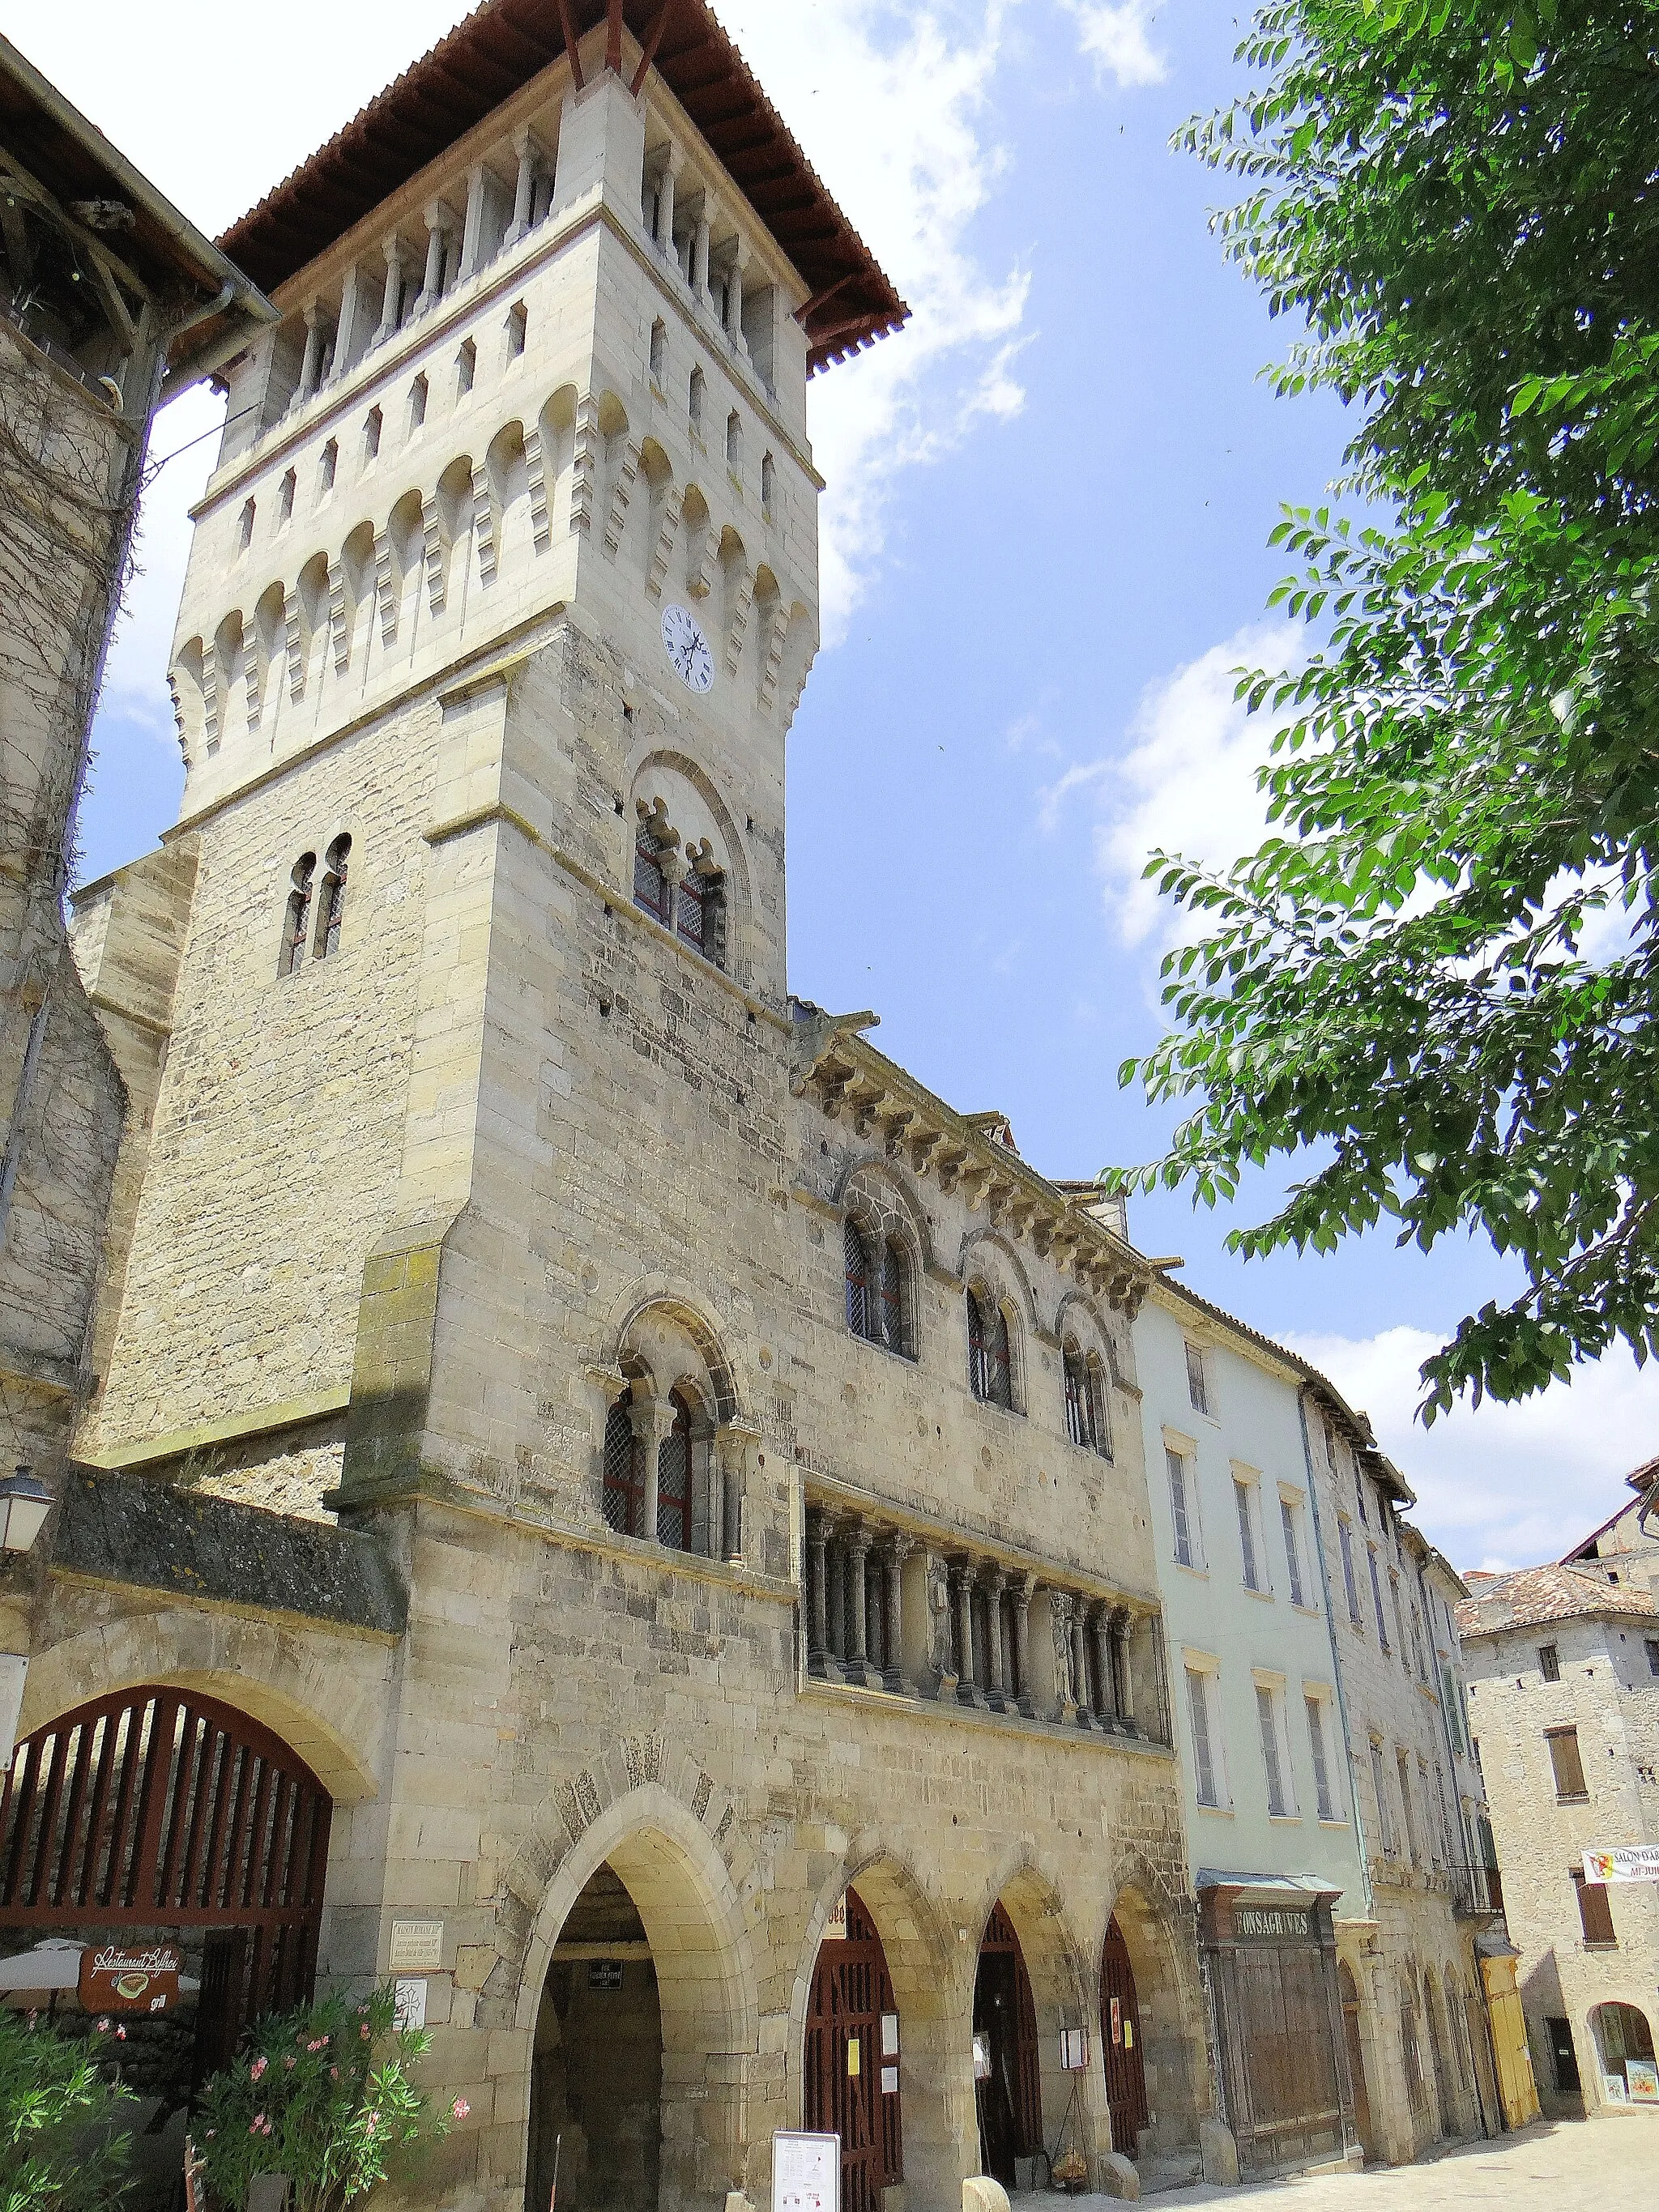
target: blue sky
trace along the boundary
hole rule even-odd
[[[1263,615],[1280,562],[1266,544],[1279,501],[1316,498],[1338,468],[1346,428],[1328,399],[1272,400],[1257,372],[1285,340],[1206,229],[1221,181],[1168,146],[1171,131],[1241,82],[1232,55],[1243,17],[1211,0],[1005,0],[901,9],[871,0],[735,0],[720,11],[782,112],[916,310],[912,327],[813,386],[812,437],[825,476],[825,642],[790,739],[791,969],[795,988],[835,1009],[879,1009],[881,1044],[963,1109],[1004,1109],[1028,1158],[1056,1176],[1152,1156],[1167,1124],[1116,1083],[1118,1062],[1158,1034],[1156,968],[1173,921],[1139,883],[1141,858],[1155,842],[1224,860],[1252,842],[1252,770],[1266,737],[1232,706],[1231,671],[1245,654],[1293,649]],[[1170,1195],[1137,1202],[1133,1228],[1144,1249],[1185,1255],[1193,1286],[1314,1355],[1372,1419],[1420,1496],[1419,1521],[1458,1565],[1516,1564],[1555,1554],[1619,1502],[1621,1473],[1653,1453],[1659,1384],[1618,1358],[1528,1407],[1461,1413],[1426,1435],[1411,1424],[1417,1364],[1468,1305],[1503,1289],[1490,1253],[1460,1242],[1425,1260],[1374,1237],[1333,1258],[1241,1265],[1222,1249],[1227,1221]],[[460,15],[443,0],[412,0],[395,15],[291,0],[277,40],[258,15],[186,0],[143,18],[99,0],[52,20],[0,7],[7,31],[204,228],[222,228]],[[150,492],[137,579],[94,738],[100,756],[82,830],[88,876],[144,851],[176,811],[179,779],[163,672],[189,523],[212,453],[216,403],[198,393],[162,418],[154,453],[176,452]]]

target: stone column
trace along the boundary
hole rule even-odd
[[[1048,1592],[1051,1632],[1056,1687],[1056,1710],[1052,1717],[1067,1724],[1076,1720],[1077,1703],[1072,1683],[1072,1601],[1069,1593],[1052,1589]]]
[[[827,1550],[826,1554],[827,1624],[826,1649],[830,1656],[839,1662],[848,1648],[845,1631],[846,1561],[837,1526],[826,1516]]]
[[[674,216],[678,178],[684,166],[684,155],[678,145],[671,140],[659,185],[654,236],[659,248],[669,258],[675,258]]]
[[[531,228],[534,188],[540,149],[532,131],[526,125],[514,134],[512,143],[517,163],[513,217],[504,242],[509,246],[520,241]]]
[[[1029,1610],[1035,1590],[1035,1577],[1029,1573],[1012,1581],[1014,1646],[1014,1664],[1018,1686],[1014,1703],[1018,1710],[1030,1718],[1034,1712],[1030,1686]]]
[[[384,240],[382,248],[386,265],[386,273],[380,320],[374,342],[379,343],[388,338],[399,327],[406,278],[406,253],[403,240],[394,233]]]
[[[712,225],[718,214],[718,206],[712,194],[705,190],[695,230],[692,274],[692,289],[705,304],[713,306],[709,281],[709,260]]]
[[[1130,1644],[1133,1629],[1133,1615],[1126,1608],[1119,1608],[1113,1614],[1112,1624],[1117,1713],[1122,1726],[1133,1730],[1135,1725],[1133,1687],[1130,1660]]]
[[[457,278],[459,282],[476,273],[483,263],[483,225],[486,209],[487,178],[486,165],[481,161],[471,164],[467,170],[467,197],[464,217],[461,259]]]
[[[826,1554],[828,1536],[824,1514],[820,1509],[808,1508],[805,1515],[806,1555],[808,1673],[824,1674],[827,1642]]]
[[[449,210],[441,201],[433,201],[422,211],[428,231],[428,242],[422,289],[415,304],[414,313],[420,315],[432,307],[441,295],[445,253],[453,220]]]
[[[1110,1609],[1101,1603],[1090,1607],[1089,1625],[1093,1641],[1099,1694],[1096,1709],[1098,1718],[1109,1725],[1117,1719],[1115,1672],[1109,1630]]]
[[[1081,1597],[1073,1597],[1071,1605],[1072,1666],[1074,1697],[1079,1724],[1089,1725],[1091,1704],[1088,1693],[1088,1670],[1086,1603]]]
[[[337,325],[331,381],[337,381],[344,375],[365,348],[364,331],[368,316],[362,270],[356,263],[348,270],[343,282],[341,309]]]
[[[1010,1701],[1001,1605],[1009,1578],[1005,1570],[994,1566],[985,1571],[982,1585],[987,1596],[988,1626],[988,1666],[990,1704],[998,1710],[1006,1710]]]
[[[916,1539],[896,1534],[887,1547],[884,1559],[886,1594],[886,1638],[884,1684],[890,1691],[908,1693],[910,1687],[902,1673],[903,1636],[902,1585],[904,1563],[917,1547]]]
[[[850,1524],[847,1540],[849,1560],[848,1620],[848,1656],[851,1671],[860,1681],[865,1676],[867,1657],[867,1623],[866,1565],[872,1542],[871,1531],[856,1518]]]
[[[975,1680],[972,1604],[974,1577],[971,1561],[964,1561],[951,1565],[949,1577],[956,1609],[957,1633],[957,1698],[963,1702],[976,1705],[981,1700]]]
[[[726,289],[725,328],[734,347],[739,353],[746,356],[747,350],[742,331],[742,313],[744,290],[744,273],[752,257],[740,235],[737,240]]]
[[[726,1422],[716,1431],[715,1447],[720,1471],[722,1515],[718,1531],[719,1555],[724,1560],[741,1560],[744,1556],[745,1541],[747,1449],[758,1432],[744,1425]]]
[[[313,299],[303,309],[303,317],[307,328],[307,337],[298,388],[298,397],[302,400],[311,396],[319,383],[326,319],[321,303]]]

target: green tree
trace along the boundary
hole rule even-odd
[[[1238,50],[1260,81],[1227,111],[1188,125],[1177,141],[1242,181],[1238,202],[1214,218],[1231,256],[1304,331],[1274,373],[1280,394],[1333,389],[1361,418],[1330,506],[1285,511],[1275,536],[1298,563],[1273,600],[1310,624],[1308,656],[1294,668],[1243,674],[1239,695],[1277,724],[1263,775],[1271,834],[1256,852],[1222,872],[1159,852],[1147,868],[1201,933],[1164,963],[1170,1033],[1121,1071],[1156,1100],[1189,1102],[1164,1158],[1111,1178],[1120,1188],[1188,1186],[1207,1204],[1233,1198],[1244,1169],[1310,1153],[1278,1212],[1228,1241],[1244,1254],[1319,1249],[1384,1221],[1425,1250],[1454,1230],[1480,1230],[1525,1273],[1520,1295],[1485,1304],[1424,1366],[1425,1419],[1464,1392],[1518,1399],[1623,1338],[1641,1360],[1655,1345],[1659,1303],[1659,1108],[1654,860],[1659,815],[1659,640],[1653,597],[1659,538],[1659,6],[1647,0],[1275,0]]]
[[[62,2037],[43,2021],[0,2008],[0,2212],[113,2212],[129,2185],[125,2178],[131,2138],[118,2124],[131,2098],[100,2076],[94,2048],[85,2039]]]
[[[340,2212],[384,2179],[394,2157],[442,2136],[470,2109],[461,2098],[434,2119],[407,2069],[431,2047],[428,2030],[395,2029],[395,1989],[390,1982],[359,2001],[336,1995],[293,2011],[266,2015],[252,2028],[235,2061],[206,2084],[193,2137],[209,2182],[224,2204],[242,2212],[252,2178],[265,2172],[289,2177],[291,2212]]]

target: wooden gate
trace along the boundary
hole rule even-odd
[[[214,1699],[166,1687],[127,1689],[83,1705],[37,1730],[18,1745],[0,1802],[0,1929],[71,1932],[131,1929],[220,1931],[205,1947],[198,2039],[222,2063],[244,2022],[262,2011],[306,2001],[313,1992],[332,1803],[317,1778],[282,1741],[247,1717]]]
[[[982,2170],[1012,2189],[1016,2182],[1014,2160],[1035,2155],[1042,2147],[1039,2049],[1032,1993],[1017,1932],[1000,1903],[992,1910],[981,1945],[975,1986],[973,2026],[975,2036],[988,2039],[990,2074],[976,2081]]]
[[[805,2037],[805,2125],[808,2130],[837,2133],[842,2140],[842,2212],[880,2212],[882,2190],[902,2179],[901,2100],[898,2085],[897,2012],[880,1938],[855,1890],[846,1893],[846,1936],[822,1942],[814,1969]]]
[[[1101,2039],[1108,2100],[1111,2116],[1114,2148],[1133,2159],[1137,2155],[1137,2136],[1149,2124],[1142,2034],[1133,1966],[1119,1922],[1115,1915],[1109,1923],[1102,1959]]]

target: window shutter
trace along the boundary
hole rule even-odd
[[[1267,1784],[1268,1810],[1271,1815],[1282,1816],[1286,1809],[1273,1692],[1258,1685],[1256,1691],[1259,1727]]]
[[[1206,1682],[1203,1673],[1188,1668],[1187,1674],[1194,1751],[1197,1800],[1201,1805],[1215,1808],[1219,1804],[1210,1730]]]
[[[1581,1871],[1575,1871],[1572,1876],[1578,1902],[1583,1940],[1586,1943],[1616,1944],[1617,1937],[1612,1917],[1607,1885],[1587,1882]]]
[[[1546,1739],[1549,1748],[1558,1798],[1584,1797],[1588,1793],[1577,1727],[1547,1731]]]

